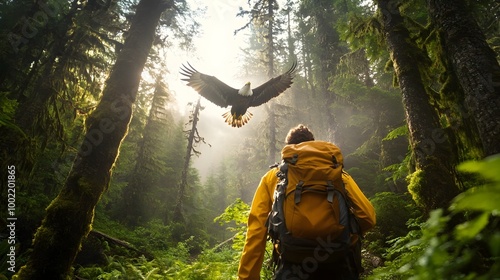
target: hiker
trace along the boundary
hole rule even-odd
[[[268,234],[268,224],[274,224],[276,229],[283,225],[295,227],[291,230],[287,229],[275,230],[271,237],[274,249],[273,257],[276,267],[273,279],[308,279],[312,280],[329,279],[358,279],[361,269],[360,237],[375,225],[376,219],[373,207],[349,174],[342,170],[342,157],[338,148],[329,142],[315,141],[313,134],[307,127],[301,124],[291,129],[286,137],[286,145],[282,152],[283,157],[287,153],[298,158],[299,163],[301,159],[301,150],[314,151],[338,151],[336,156],[324,156],[335,163],[329,162],[327,172],[338,165],[338,179],[336,185],[345,186],[344,192],[347,199],[336,198],[334,205],[350,205],[351,211],[350,215],[356,217],[344,229],[357,227],[355,234],[349,233],[348,249],[336,249],[335,244],[329,236],[322,239],[318,237],[311,242],[319,242],[309,255],[300,256],[303,251],[294,251],[294,245],[285,247],[285,241],[274,240],[279,238],[275,231],[286,231],[286,234],[292,234],[304,231],[310,236],[315,234],[316,229],[320,229],[325,222],[314,221],[316,216],[321,216],[321,213],[313,213],[311,221],[296,219],[300,224],[292,225],[288,218],[285,223],[274,222],[267,219],[281,211],[278,206],[273,205],[273,201],[288,200],[288,195],[277,199],[277,186],[281,179],[277,176],[286,172],[287,168],[276,166],[267,172],[262,178],[254,196],[248,220],[248,227],[245,243],[239,265],[238,274],[238,280],[253,280],[260,279],[260,272],[262,267]],[[307,206],[306,192],[302,190],[302,196],[295,191],[295,197],[286,209],[290,209]],[[324,192],[320,199],[331,202],[326,206],[332,208],[333,196]],[[340,221],[345,214],[328,214],[327,218],[333,220],[336,216]],[[296,259],[290,261],[286,254],[293,254]],[[343,257],[329,258],[329,254],[333,255],[340,255]],[[320,203],[308,208],[316,210]],[[341,192],[336,191],[335,195],[342,197]],[[339,228],[339,225],[333,225],[328,228]],[[282,220],[290,214],[285,213],[282,217]],[[329,243],[334,244],[331,248],[327,247]],[[334,259],[334,261],[325,261],[328,259]],[[287,162],[294,162],[288,158]],[[289,184],[285,189],[293,186]],[[295,198],[295,207],[292,205]]]

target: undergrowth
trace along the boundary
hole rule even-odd
[[[500,154],[481,161],[472,161],[461,164],[458,168],[459,171],[478,174],[477,182],[483,182],[479,186],[471,188],[456,197],[453,201],[449,209],[439,209],[432,211],[426,222],[409,225],[416,229],[411,231],[406,235],[390,241],[391,247],[387,249],[384,255],[386,259],[385,266],[375,269],[373,273],[368,279],[410,279],[414,280],[435,279],[477,279],[481,280],[500,279],[500,232],[499,227],[500,195]]]
[[[375,269],[365,279],[410,279],[414,280],[435,279],[500,279],[500,232],[499,228],[500,196],[500,156],[494,156],[478,162],[467,162],[459,165],[459,171],[478,174],[477,182],[482,182],[479,186],[470,188],[455,198],[449,209],[438,209],[432,212],[427,220],[417,219],[417,213],[411,210],[413,203],[406,197],[388,193],[380,194],[372,200],[380,215],[380,227],[367,236],[365,247],[370,251],[382,256],[385,261],[384,265]],[[155,256],[149,259],[143,256],[136,257],[114,254],[111,246],[106,247],[106,265],[86,267],[79,266],[75,267],[74,275],[80,279],[176,279],[190,280],[235,279],[243,245],[249,206],[240,200],[235,200],[216,221],[227,226],[233,237],[215,246],[202,245],[194,236],[178,243],[168,242],[172,228],[155,221],[149,226],[131,231],[109,220],[97,221],[96,228],[102,227],[112,231],[113,236],[127,240],[142,250],[149,250]],[[272,273],[265,264],[261,274],[261,279],[270,279]],[[192,248],[203,246],[200,254],[194,255]],[[392,217],[398,210],[405,217]],[[408,219],[404,227],[402,218]],[[265,259],[269,260],[269,252]]]

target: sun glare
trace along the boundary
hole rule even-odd
[[[198,20],[201,26],[201,35],[193,40],[194,49],[187,51],[174,50],[175,53],[169,55],[169,69],[171,73],[171,81],[169,81],[169,85],[174,92],[179,103],[181,113],[185,113],[182,108],[189,109],[186,105],[190,102],[195,102],[199,95],[192,89],[186,86],[178,72],[182,64],[189,63],[198,70],[203,73],[215,76],[232,87],[239,88],[245,83],[238,80],[236,73],[241,70],[238,65],[238,58],[241,54],[241,49],[245,47],[245,36],[242,34],[234,35],[234,31],[244,25],[244,19],[236,17],[240,4],[234,1],[203,1],[194,0],[189,2],[192,7],[206,7],[206,11]],[[221,115],[225,109],[220,108],[210,103],[209,101],[202,99],[202,103],[205,107],[204,113],[213,113]]]
[[[168,50],[167,59],[168,71],[167,82],[177,101],[178,111],[187,118],[192,108],[189,104],[195,104],[200,96],[195,90],[185,84],[179,72],[182,65],[188,62],[199,71],[216,77],[228,85],[235,88],[240,88],[248,81],[242,81],[240,77],[243,70],[240,65],[242,60],[242,51],[247,45],[245,32],[240,32],[235,36],[234,31],[242,27],[247,19],[236,17],[240,6],[246,7],[246,2],[225,0],[211,1],[189,0],[189,5],[194,9],[201,7],[206,7],[204,14],[197,19],[201,27],[201,34],[193,40],[193,49],[188,51],[176,49]],[[257,120],[246,125],[236,133],[235,129],[225,123],[222,116],[229,108],[220,108],[202,97],[201,104],[204,108],[200,114],[200,120],[198,124],[198,130],[200,134],[212,146],[202,145],[198,148],[202,153],[200,157],[194,160],[194,166],[199,170],[202,177],[206,176],[210,169],[216,166],[226,153],[231,150],[238,149],[236,145],[242,142],[246,132],[251,131],[253,125],[258,125]]]

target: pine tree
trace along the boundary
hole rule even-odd
[[[248,27],[252,24],[255,26],[255,30],[258,32],[257,36],[263,38],[263,62],[267,71],[268,78],[272,78],[277,71],[275,65],[277,60],[276,57],[276,52],[280,51],[277,35],[283,31],[281,27],[282,22],[278,20],[277,12],[279,8],[277,1],[273,0],[259,0],[251,5],[251,10],[241,10],[238,14],[238,16],[249,16],[249,22],[243,27],[237,30],[236,32]],[[268,114],[266,121],[266,129],[267,133],[266,138],[267,142],[266,147],[268,154],[268,162],[275,162],[278,151],[276,146],[278,130],[278,121],[276,100],[272,99],[266,105],[266,110]]]
[[[301,1],[300,12],[303,18],[308,17],[308,22],[300,25],[308,29],[303,30],[314,43],[311,48],[311,57],[316,67],[310,70],[314,76],[315,90],[320,96],[319,101],[313,106],[320,108],[321,116],[319,119],[322,122],[320,131],[325,134],[326,139],[333,140],[335,136],[334,132],[340,124],[336,119],[329,106],[336,102],[336,94],[331,86],[336,73],[336,68],[340,61],[341,56],[348,52],[344,45],[341,41],[336,27],[337,23],[347,11],[344,11],[336,5],[336,1],[322,1]]]
[[[116,159],[122,139],[126,134],[131,117],[132,105],[135,100],[142,70],[146,62],[148,53],[152,45],[157,24],[163,11],[172,7],[172,3],[155,0],[140,0],[127,38],[107,81],[100,103],[88,120],[86,137],[62,190],[47,209],[47,215],[38,229],[33,242],[33,250],[26,265],[21,268],[17,275],[18,279],[66,279],[83,240],[90,231],[94,215],[95,206],[109,183],[112,167]]]
[[[169,101],[169,91],[167,86],[158,78],[156,82],[148,118],[144,130],[142,139],[139,141],[136,161],[134,169],[129,177],[128,184],[123,190],[123,210],[122,208],[123,217],[129,225],[135,226],[147,223],[153,216],[150,209],[160,209],[161,207],[156,201],[158,194],[156,189],[164,187],[162,183],[166,172],[166,157],[165,152],[167,148],[167,137],[170,131],[169,127],[173,126],[173,122],[172,117],[167,110],[167,105]]]
[[[50,142],[56,142],[64,146],[68,140],[65,130],[72,126],[72,121],[79,116],[88,114],[94,106],[103,82],[98,76],[104,75],[114,56],[111,44],[115,42],[109,33],[116,30],[121,23],[120,21],[112,21],[110,15],[116,11],[118,7],[110,2],[101,5],[93,1],[84,2],[74,1],[67,3],[57,1],[37,1],[33,7],[26,11],[25,21],[20,21],[22,26],[29,26],[33,32],[27,41],[17,37],[26,35],[23,28],[16,26],[9,32],[8,36],[15,37],[21,41],[9,41],[12,45],[1,55],[5,57],[5,70],[16,74],[6,74],[1,86],[2,91],[9,92],[9,97],[17,101],[17,107],[13,119],[15,123],[23,132],[22,138],[15,130],[2,129],[3,144],[1,152],[3,160],[17,162],[24,173],[30,174],[41,154]],[[34,23],[35,16],[40,22]],[[15,51],[16,55],[11,54]]]

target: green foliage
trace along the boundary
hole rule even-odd
[[[487,183],[468,190],[455,198],[450,208],[451,213],[447,214],[441,209],[434,210],[420,231],[411,231],[407,236],[394,241],[393,246],[387,252],[388,260],[385,267],[376,269],[371,279],[496,279],[500,273],[500,237],[498,213],[498,194],[500,190],[500,176],[498,172],[500,165],[500,155],[496,155],[479,162],[471,161],[461,164],[457,169],[467,172],[473,172],[479,174]],[[465,222],[456,224],[455,220],[465,214]]]
[[[171,211],[185,151],[181,124],[144,128],[151,103],[151,94],[139,94],[127,139],[122,143],[119,160],[115,168],[110,188],[99,206],[93,227],[155,254],[152,260],[132,256],[123,249],[111,248],[103,241],[109,264],[102,267],[77,268],[78,276],[89,279],[233,279],[245,236],[248,207],[243,201],[250,201],[255,187],[268,162],[261,144],[267,141],[267,134],[255,131],[258,141],[250,140],[221,166],[217,173],[200,186],[195,169],[190,171],[190,187],[186,204],[188,222],[184,224],[171,224]],[[350,172],[369,196],[378,191],[386,180],[396,181],[406,177],[410,170],[409,155],[400,163],[395,163],[400,151],[394,148],[380,151],[380,146],[407,135],[407,127],[402,124],[400,91],[388,90],[392,75],[382,71],[389,58],[380,30],[380,25],[366,1],[308,1],[298,1],[301,33],[292,35],[303,39],[296,55],[303,55],[303,67],[296,78],[295,89],[284,98],[296,93],[298,107],[292,110],[316,130],[317,136],[331,137],[329,130],[336,130],[335,138],[348,157]],[[48,4],[59,3],[61,10],[44,26],[39,26],[37,34],[15,55],[10,55],[11,48],[6,40],[0,47],[0,56],[7,59],[0,67],[5,82],[0,89],[0,127],[14,132],[15,142],[25,134],[15,124],[15,110],[40,92],[40,81],[46,80],[55,94],[49,103],[45,104],[47,122],[34,120],[35,133],[44,141],[32,140],[37,147],[47,147],[47,153],[30,153],[35,159],[34,176],[21,178],[30,182],[19,189],[19,218],[26,222],[19,226],[34,227],[41,219],[45,208],[57,192],[71,165],[75,148],[80,141],[83,121],[98,99],[103,81],[122,43],[121,35],[128,23],[123,11],[131,12],[130,3],[112,2],[95,6],[95,1],[74,2],[77,9],[70,12],[70,1],[48,0]],[[487,246],[493,261],[498,261],[500,236],[494,229],[498,213],[498,188],[492,182],[486,187],[475,188],[455,198],[453,212],[466,212],[468,220],[449,231],[442,230],[451,219],[437,210],[425,224],[412,219],[415,208],[406,195],[383,193],[376,195],[373,202],[377,210],[378,229],[366,236],[375,252],[392,245],[384,256],[389,260],[385,278],[438,277],[471,263],[471,255]],[[440,95],[433,96],[440,111],[446,111],[448,125],[462,128],[460,93],[456,82],[446,76],[451,73],[440,56],[442,51],[437,33],[422,26],[426,19],[422,1],[399,1],[406,20],[411,26],[412,37],[434,62],[425,76]],[[146,199],[145,220],[132,230],[102,214],[123,218],[122,193],[134,176],[139,188]],[[22,26],[21,18],[30,18],[34,2],[19,0],[0,7],[1,34],[6,34]],[[498,27],[494,0],[487,0],[477,12],[481,25],[497,53]],[[177,13],[185,14],[186,2],[181,1],[176,8],[164,13],[163,22],[175,29],[166,32],[195,34],[188,17],[176,17]],[[481,172],[490,169],[486,178],[493,182],[499,166],[482,167],[482,163],[464,164],[464,169]],[[458,148],[467,152],[474,151],[467,139],[471,134],[456,133]],[[410,178],[410,188],[420,204],[418,196],[421,174],[415,173]],[[261,54],[252,52],[249,73],[259,72],[255,60]],[[137,156],[140,144],[144,145],[144,160],[138,161]],[[232,242],[222,243],[211,249],[206,245],[219,243],[232,235]],[[252,33],[252,39],[259,40],[257,49],[262,49],[262,37]],[[64,128],[64,133],[51,137],[56,126]],[[325,120],[329,113],[334,115],[335,124]],[[137,215],[137,208],[129,207],[131,215]],[[58,42],[67,42],[61,47],[52,49]],[[269,270],[263,269],[263,277],[269,277]],[[225,208],[235,197],[243,197]],[[402,237],[409,229],[418,227],[424,230],[412,230]],[[327,95],[322,92],[324,83],[328,89]],[[54,146],[47,139],[59,141]],[[310,77],[300,77],[303,72]],[[144,141],[149,132],[150,140]],[[403,222],[410,218],[408,225]]]
[[[420,215],[419,211],[417,210],[413,201],[408,194],[398,194],[391,192],[383,192],[381,193],[377,193],[371,201],[377,214],[377,223],[376,227],[385,238],[387,240],[406,235],[408,232],[407,221]]]
[[[345,170],[354,178],[356,182],[363,190],[364,194],[368,197],[372,197],[378,191],[382,188],[383,181],[377,180],[378,170],[379,166],[379,162],[370,158],[369,156],[365,155],[363,156],[354,154],[349,156],[347,159],[349,162],[349,166],[355,166]]]
[[[403,240],[409,241],[403,238],[409,235],[411,228],[414,227],[415,219],[421,214],[415,206],[415,204],[411,198],[407,193],[403,194],[399,194],[391,192],[382,192],[376,194],[371,201],[375,209],[377,216],[377,222],[375,228],[367,233],[365,237],[365,244],[369,252],[378,255],[386,255],[386,250],[390,247],[394,248],[396,241],[400,246],[404,246]],[[394,252],[390,254],[396,254],[399,252]]]
[[[464,172],[475,173],[479,175],[487,181],[486,185],[471,189],[457,196],[454,201],[452,208],[455,211],[462,211],[473,210],[491,214],[500,212],[500,204],[498,203],[500,200],[500,173],[498,172],[500,169],[500,155],[496,155],[487,158],[483,161],[478,162],[476,161],[469,161],[462,164],[458,167],[458,170]]]
[[[7,97],[7,93],[3,92],[0,92],[0,127],[4,126],[19,133],[25,137],[27,136],[24,133],[18,126],[13,123],[12,119],[15,113],[18,104],[16,100],[12,100]]]
[[[247,229],[246,225],[250,209],[250,206],[238,198],[231,205],[227,207],[224,213],[214,220],[222,224],[231,224],[236,225],[227,227],[230,231],[235,233],[232,239],[233,260],[233,264],[230,266],[233,273],[225,278],[204,278],[207,279],[229,279],[233,278],[237,271],[237,267],[244,246],[245,236]],[[273,249],[271,241],[266,243],[266,253],[264,257],[263,266],[261,273],[261,279],[271,279],[272,275],[271,258],[271,253]]]
[[[192,253],[194,247],[198,246],[196,238],[192,237],[177,243],[170,242],[170,232],[175,230],[175,225],[165,226],[159,221],[152,221],[143,227],[139,227],[131,231],[122,225],[98,214],[96,226],[108,228],[116,236],[133,244],[143,250],[147,250],[154,253],[154,259],[150,260],[143,257],[133,257],[123,253],[116,255],[117,251],[111,251],[109,247],[105,249],[108,261],[107,265],[99,267],[77,267],[75,274],[79,277],[87,279],[178,279],[197,280],[212,279],[232,279],[236,274],[242,247],[241,243],[237,249],[221,244],[211,249],[204,249],[194,260]],[[240,225],[246,222],[245,213],[248,213],[249,206],[238,200],[226,209],[228,210],[216,219],[219,223]],[[236,226],[230,228],[234,231],[242,231]]]
[[[204,251],[201,255],[198,256],[197,261],[190,264],[182,264],[178,263],[176,267],[168,270],[166,279],[179,279],[194,280],[217,279],[231,279],[235,277],[237,271],[239,254],[235,251],[230,249],[223,249],[219,251],[211,250]]]
[[[233,242],[233,249],[241,251],[243,247],[245,239],[245,234],[247,229],[246,225],[250,209],[250,206],[238,198],[238,199],[226,208],[225,212],[215,219],[215,222],[218,222],[222,224],[229,224],[228,230],[234,233]]]
[[[381,140],[391,140],[401,136],[408,136],[409,133],[408,128],[408,127],[405,123],[405,125],[398,127],[389,132],[386,137]]]
[[[385,47],[385,42],[383,42],[382,29],[379,21],[369,12],[362,13],[350,13],[349,18],[350,19],[338,25],[341,32],[341,38],[349,43],[350,47],[354,50],[366,48],[367,57],[373,60],[377,60],[386,55],[386,59],[382,60],[382,64],[387,61],[388,57],[387,51]]]
[[[159,260],[148,261],[143,257],[135,259],[130,259],[122,257],[108,257],[108,265],[103,267],[78,267],[75,272],[76,276],[86,279],[103,279],[101,280],[120,279],[132,280],[139,279],[164,279],[163,271],[159,268],[164,266]]]
[[[402,179],[406,179],[409,173],[409,167],[411,159],[411,157],[407,155],[403,160],[402,162],[390,165],[383,168],[384,171],[388,171],[391,172],[391,176],[387,177],[386,180],[391,180],[395,182]]]
[[[131,229],[118,222],[113,220],[101,213],[97,213],[95,221],[94,228],[116,238],[128,242],[141,251],[150,253],[157,257],[166,251],[175,250],[180,250],[174,254],[179,257],[182,256],[181,260],[188,261],[192,248],[206,247],[203,238],[198,237],[188,236],[183,242],[174,242],[172,237],[179,228],[177,224],[164,225],[162,221],[154,219],[142,226]],[[187,232],[183,226],[181,229],[184,235]]]
[[[160,251],[167,250],[172,244],[170,236],[172,231],[171,226],[166,226],[159,220],[153,220],[142,226],[136,227],[133,232],[130,239],[132,243],[137,245],[138,247],[153,253]]]
[[[247,221],[248,216],[250,208],[249,205],[244,202],[239,198],[237,198],[233,203],[226,208],[225,212],[215,219],[216,222],[225,223],[227,223],[233,221],[238,225],[245,224]]]

